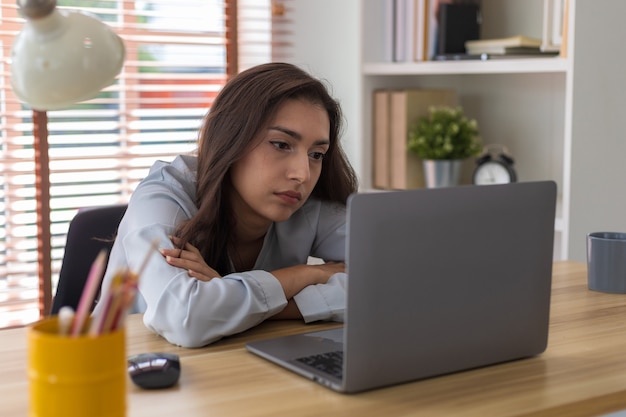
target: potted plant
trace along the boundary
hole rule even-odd
[[[427,187],[438,187],[458,184],[462,161],[479,154],[482,148],[476,119],[469,119],[465,116],[462,107],[434,106],[429,108],[429,112],[427,116],[419,118],[409,131],[408,148],[423,160],[426,183]]]

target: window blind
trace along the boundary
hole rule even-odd
[[[0,142],[0,327],[18,326],[37,320],[45,313],[43,298],[47,297],[38,278],[43,268],[37,242],[37,195],[44,196],[49,180],[50,212],[43,214],[49,218],[50,250],[50,293],[55,291],[69,222],[80,208],[127,202],[133,190],[156,160],[172,160],[177,154],[194,152],[201,120],[229,75],[253,65],[271,60],[272,3],[268,0],[58,0],[58,7],[80,9],[93,14],[111,26],[124,40],[127,50],[124,67],[115,84],[104,89],[96,98],[64,110],[45,113],[35,112],[18,102],[10,89],[10,51],[13,38],[23,26],[15,1],[2,0],[0,12]],[[47,135],[47,149],[41,150],[50,162],[36,171],[36,135]]]

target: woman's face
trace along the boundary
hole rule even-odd
[[[231,166],[231,178],[234,190],[231,198],[231,202],[238,224],[253,227],[268,227],[271,222],[278,222],[286,220],[305,203],[319,179],[322,167],[322,160],[329,147],[330,122],[327,113],[323,107],[304,100],[293,99],[285,102],[278,110],[274,119],[270,121],[269,127],[256,138],[253,143],[258,144],[243,158]]]

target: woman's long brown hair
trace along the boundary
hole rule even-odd
[[[330,146],[324,158],[320,177],[312,193],[318,199],[345,204],[349,195],[357,191],[357,178],[339,143],[342,121],[340,105],[330,95],[324,84],[296,66],[284,63],[270,63],[257,66],[240,73],[229,81],[220,92],[206,116],[199,135],[196,204],[199,211],[194,217],[179,226],[176,234],[185,242],[190,242],[199,249],[207,263],[221,274],[229,273],[228,248],[235,219],[229,205],[229,197],[232,187],[229,176],[230,167],[254,147],[253,140],[268,125],[280,106],[288,99],[303,99],[322,106],[327,111],[330,123]]]

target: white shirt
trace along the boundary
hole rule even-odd
[[[139,290],[134,311],[144,313],[143,324],[172,343],[186,347],[200,347],[250,328],[279,312],[288,304],[280,283],[269,271],[306,263],[309,256],[336,261],[345,261],[345,206],[310,199],[289,220],[272,224],[265,237],[263,246],[252,271],[234,273],[205,282],[189,277],[186,270],[169,265],[160,253],[152,254],[140,277]],[[168,236],[173,234],[177,225],[193,216],[198,211],[195,205],[196,181],[196,156],[179,156],[171,163],[157,162],[134,192],[112,248],[106,273],[103,282],[103,296],[117,270],[125,266],[137,271],[147,255],[152,242],[156,240],[159,248],[174,248]],[[346,298],[345,288],[347,278],[345,273],[336,273],[327,283],[306,287],[293,298],[306,322],[321,320],[343,321]]]

